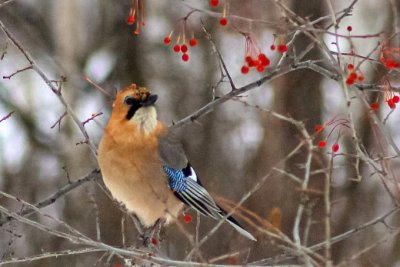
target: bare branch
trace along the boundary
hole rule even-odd
[[[0,123],[10,118],[11,116],[15,111],[12,111],[0,119]]]
[[[9,75],[3,76],[3,79],[10,79],[17,74],[18,74],[27,70],[32,69],[32,66],[27,66],[29,67],[26,67],[22,69],[20,69]]]

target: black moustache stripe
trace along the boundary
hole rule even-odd
[[[140,103],[135,101],[136,102],[133,102],[129,109],[127,114],[126,117],[127,120],[130,120],[134,115],[137,110],[142,107],[142,103],[141,105]]]

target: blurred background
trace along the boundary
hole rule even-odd
[[[85,125],[93,144],[98,144],[110,113],[111,100],[83,78],[88,77],[112,94],[121,88],[133,83],[147,87],[159,96],[158,107],[160,119],[168,124],[181,119],[231,89],[228,82],[218,84],[220,77],[219,61],[201,29],[201,19],[215,41],[238,88],[261,77],[255,70],[244,76],[240,71],[245,56],[244,37],[234,28],[254,35],[274,66],[280,57],[279,53],[270,50],[275,34],[286,36],[282,14],[273,1],[257,0],[246,1],[229,0],[229,14],[259,20],[267,23],[231,18],[225,28],[218,23],[220,14],[205,11],[223,12],[223,0],[218,8],[211,9],[208,1],[168,1],[144,0],[145,26],[140,28],[140,35],[134,34],[135,26],[125,23],[132,1],[76,0],[16,0],[0,8],[0,19],[16,37],[50,78],[56,80],[67,77],[61,92],[81,121],[88,119],[95,113],[105,113]],[[31,69],[0,80],[0,118],[15,110],[10,118],[0,123],[0,190],[32,203],[37,203],[68,183],[83,177],[97,167],[97,161],[86,144],[75,145],[84,139],[80,131],[68,116],[58,126],[57,121],[65,110],[56,97]],[[185,126],[182,138],[188,156],[206,188],[215,196],[237,202],[301,141],[302,136],[295,127],[270,116],[265,112],[237,101],[229,101],[194,123]],[[290,73],[245,94],[240,100],[263,109],[270,109],[304,122],[311,134],[316,126],[337,117],[346,118],[346,103],[341,85],[307,69]],[[394,204],[377,175],[365,164],[361,162],[362,182],[351,182],[356,175],[352,157],[336,157],[332,180],[332,235],[336,235],[360,225],[391,209]],[[121,219],[125,215],[95,182],[90,182],[67,194],[43,210],[92,238],[96,239],[96,217],[100,220],[101,242],[121,247]],[[281,230],[290,237],[300,199],[299,185],[283,175],[274,174],[242,205],[266,220],[275,207],[281,212]],[[3,261],[13,257],[27,257],[45,252],[77,248],[69,242],[14,221],[0,227],[0,254]],[[282,252],[268,237],[243,223],[260,240],[256,243],[245,240],[228,226],[223,226],[202,248],[203,257],[210,259],[226,253],[240,251],[239,262],[253,261],[278,255]],[[397,30],[396,11],[400,2],[364,0],[357,2],[351,16],[341,22],[339,32],[347,34],[346,27],[351,24],[354,34],[372,34]],[[355,100],[352,110],[360,139],[371,154],[391,155],[391,151],[375,137],[368,111],[361,101]],[[400,263],[399,238],[384,243],[352,262],[352,266],[396,266]],[[388,230],[382,224],[333,246],[333,259],[336,264],[356,253]],[[187,33],[196,37],[199,44],[189,50],[190,60],[185,62],[162,41],[173,29],[175,34],[181,32],[181,21],[195,7],[201,9],[190,16],[187,23]],[[106,260],[97,262],[102,253],[92,253],[33,261],[9,266],[102,266]],[[312,223],[308,239],[309,245],[323,241],[323,203],[321,194],[311,194],[307,206],[308,218],[301,224]],[[5,54],[0,63],[0,77],[6,76],[28,66],[26,59],[1,32],[0,37],[0,53]],[[162,249],[171,259],[183,259],[191,247],[176,225],[170,225],[162,233]],[[325,1],[315,0],[281,1],[303,18],[315,19],[330,14]],[[279,168],[302,177],[307,150],[303,149]],[[366,83],[375,83],[383,77],[384,68],[366,61],[361,67]],[[380,39],[354,39],[355,51],[365,56],[376,46]],[[385,125],[395,141],[399,143],[398,110],[394,111]],[[342,152],[352,153],[351,136],[344,131],[339,141]],[[127,243],[135,243],[138,237],[134,225],[126,219]],[[201,218],[200,232],[202,236],[215,225],[215,221]],[[299,36],[293,44],[301,52],[311,41],[306,36]],[[323,175],[312,176],[311,189],[320,190],[323,186]],[[0,204],[16,212],[22,207],[14,202],[0,197]],[[332,1],[335,12],[347,8],[349,0]],[[30,217],[53,228],[59,227],[55,222],[42,217]],[[322,149],[320,160],[312,169],[320,169],[328,162]],[[313,49],[305,59],[317,59],[322,57],[318,49]],[[325,41],[335,51],[335,37],[326,34]],[[384,118],[391,110],[383,104],[377,115]],[[343,51],[349,50],[350,44],[345,40],[339,45]],[[182,225],[194,234],[196,223]],[[398,169],[394,161],[389,163],[394,174]],[[111,260],[111,264],[122,264],[116,257]],[[390,188],[397,180],[387,180]],[[376,93],[368,95],[372,100],[378,97]],[[379,50],[371,56],[379,58]],[[320,25],[329,25],[329,19]],[[328,150],[333,140],[328,140]],[[195,219],[195,213],[188,211]]]

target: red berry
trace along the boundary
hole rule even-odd
[[[180,49],[182,53],[186,53],[188,50],[188,48],[186,44],[182,44]]]
[[[391,99],[387,100],[387,102],[388,106],[392,109],[396,108],[396,105],[393,99]]]
[[[326,141],[322,140],[321,140],[318,145],[320,148],[324,148],[326,145]]]
[[[242,66],[241,70],[242,74],[247,74],[249,71],[249,67],[245,65],[243,66]]]
[[[349,76],[348,75],[348,79],[355,80],[357,79],[357,74],[355,72],[351,72]]]
[[[164,38],[164,43],[167,45],[169,45],[171,41],[171,38],[168,36]]]
[[[246,62],[249,63],[253,61],[252,57],[250,56],[246,56],[245,59]]]
[[[354,65],[352,64],[348,64],[347,67],[348,70],[353,70],[354,69]]]
[[[288,48],[286,44],[280,44],[278,47],[278,51],[283,54],[284,53],[288,51]]]
[[[270,47],[270,48],[272,51],[276,49],[276,47],[273,43]]]
[[[218,0],[210,0],[210,4],[213,8],[214,7],[218,6],[219,2]]]
[[[180,45],[176,44],[173,48],[174,52],[178,52],[176,53],[180,52],[181,48]]]
[[[264,66],[260,64],[260,65],[257,66],[257,71],[259,72],[263,72],[265,68],[264,67]]]
[[[334,145],[333,143],[331,150],[332,148],[332,152],[334,152],[334,153],[338,151],[339,149],[339,144],[335,143]]]
[[[130,15],[127,19],[127,23],[128,25],[132,25],[135,21],[135,17],[132,15]]]
[[[394,97],[392,98],[394,103],[399,103],[400,99],[400,97],[398,95],[394,95],[396,96],[392,96]]]
[[[323,131],[323,126],[321,125],[316,125],[314,128],[315,132],[319,133]]]
[[[379,109],[379,103],[378,102],[374,102],[370,104],[370,106],[371,110],[375,111]]]
[[[364,82],[364,77],[360,75],[358,77],[358,81],[362,82],[363,80]]]
[[[192,217],[190,215],[186,214],[185,214],[183,218],[186,223],[190,223],[192,221]]]
[[[157,239],[156,238],[152,238],[152,240],[151,241],[154,246],[158,245],[157,244]]]
[[[347,31],[351,32],[352,30],[352,26],[348,26],[347,29]]]
[[[354,79],[347,78],[346,80],[346,84],[349,85],[355,84],[353,83],[355,82]]]
[[[182,55],[182,60],[185,62],[189,61],[189,55],[185,53]]]
[[[222,17],[224,18],[221,18],[219,22],[221,24],[219,25],[226,26],[228,23],[228,21],[226,17]]]
[[[191,38],[189,41],[189,45],[193,47],[197,45],[197,40],[195,38]]]

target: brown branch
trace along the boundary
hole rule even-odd
[[[5,75],[4,74],[3,79],[8,79],[10,80],[11,78],[19,73],[23,72],[27,70],[32,69],[32,66],[27,66],[29,67],[26,67],[22,69],[20,69],[9,75]]]
[[[337,81],[340,77],[338,74],[334,73],[329,70],[314,63],[314,61],[304,61],[287,67],[276,70],[271,71],[270,73],[263,77],[242,87],[233,90],[219,98],[215,99],[191,114],[170,126],[173,127],[181,127],[191,122],[195,121],[202,116],[207,114],[220,105],[231,99],[240,95],[255,88],[259,87],[267,81],[271,81],[284,75],[290,72],[301,69],[310,69],[326,77]]]
[[[11,115],[16,111],[12,111],[0,119],[0,123],[6,120],[11,117]]]
[[[61,123],[62,119],[67,115],[67,112],[64,112],[59,118],[50,128],[52,129],[57,125],[58,125],[58,129],[60,132]]]
[[[354,38],[362,38],[360,39],[369,38],[379,38],[382,34],[382,32],[377,33],[373,34],[359,35],[349,35],[341,34],[333,32],[326,31],[324,30],[320,30],[323,32],[329,35],[331,35],[335,36],[349,39]]]
[[[8,43],[7,41],[3,49],[1,50],[3,50],[0,56],[0,61],[1,59],[2,61],[7,53]]]
[[[85,74],[84,79],[91,84],[102,93],[108,97],[108,98],[112,99],[114,98],[110,93],[100,86],[93,81],[87,76]]]
[[[203,22],[201,22],[201,26],[207,38],[211,44],[213,48],[213,49],[217,55],[224,71],[229,81],[231,86],[231,90],[236,90],[236,87],[230,74],[228,70],[220,52],[218,48],[213,40],[211,35],[207,29],[206,28]]]
[[[103,115],[103,112],[98,112],[100,113],[96,113],[92,114],[92,116],[81,123],[84,125],[95,119],[97,117]]]

